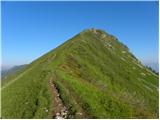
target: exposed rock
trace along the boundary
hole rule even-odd
[[[75,114],[81,115],[83,114],[79,112]]]
[[[141,75],[145,76],[146,74],[145,73],[141,73]]]
[[[121,56],[121,60],[125,61],[126,60],[122,57]]]
[[[123,54],[127,52],[126,51],[122,51]]]
[[[57,116],[54,118],[59,119],[64,119],[64,118],[60,116]]]
[[[56,113],[56,116],[59,116],[60,114],[61,113]]]
[[[103,40],[106,36],[105,34],[102,34],[101,38],[102,37]]]
[[[53,93],[54,99],[53,103],[54,105],[54,109],[55,107],[54,112],[54,116],[53,114],[54,118],[59,119],[63,119],[68,117],[68,112],[66,106],[63,105],[65,104],[63,104],[57,89],[53,83],[52,84],[52,80],[50,80],[50,85]],[[48,111],[45,107],[46,112],[48,112]]]

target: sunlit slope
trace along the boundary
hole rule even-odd
[[[114,37],[101,30],[90,29],[82,32],[58,47],[33,62],[22,71],[12,76],[2,87],[2,118],[52,118],[54,109],[52,100],[54,96],[51,95],[51,91],[49,87],[49,80],[52,79],[58,90],[63,103],[67,106],[68,110],[73,118],[158,118],[158,76],[154,73],[144,67],[129,51],[127,47],[121,43]]]

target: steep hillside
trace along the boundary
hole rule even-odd
[[[9,69],[5,70],[2,69],[1,75],[2,79],[3,80],[7,78],[9,76],[16,73],[17,72],[25,68],[27,65],[18,65],[20,66],[15,66]]]
[[[101,30],[93,29],[89,29],[83,31],[60,46],[34,61],[19,73],[15,74],[4,83],[1,89],[2,93],[2,118],[56,118],[58,113],[56,112],[66,108],[66,118],[158,118],[158,108],[159,110],[158,101],[158,76],[148,69],[144,67],[136,57],[131,53],[127,47],[121,43],[113,36],[108,34]]]

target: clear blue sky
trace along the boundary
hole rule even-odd
[[[65,41],[70,38],[84,29],[92,27],[102,29],[106,31],[111,34],[115,35],[120,41],[127,45],[134,54],[144,63],[148,62],[153,63],[158,62],[158,2],[2,2],[2,54],[2,66],[8,66],[29,63],[42,55],[47,52],[61,44]]]

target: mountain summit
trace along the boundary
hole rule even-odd
[[[1,90],[2,92],[2,118],[75,118],[158,118],[158,91],[158,76],[147,68],[143,66],[139,60],[130,52],[127,46],[119,42],[117,38],[99,29],[88,29],[83,31],[61,45],[34,61],[24,69],[10,76],[3,81]]]

